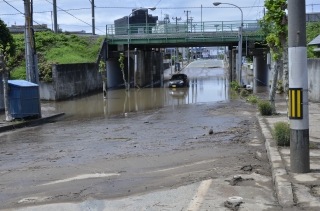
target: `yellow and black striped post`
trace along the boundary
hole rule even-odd
[[[308,72],[307,59],[306,36],[306,23],[305,0],[288,0],[288,42],[289,88],[290,108],[289,106],[290,128],[290,167],[291,173],[306,173],[310,172],[310,162],[309,139],[309,125],[308,90]]]
[[[290,119],[303,119],[303,101],[302,103],[303,97],[303,92],[302,88],[289,88],[289,110],[288,114]]]

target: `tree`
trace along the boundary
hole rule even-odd
[[[125,79],[124,68],[124,53],[120,53],[120,57],[118,61],[119,61],[120,65],[120,68],[122,73],[123,79],[126,89],[126,90],[130,90],[128,88],[129,86],[126,81]]]
[[[284,91],[287,92],[289,86],[288,77],[288,54],[287,39],[288,31],[287,27],[288,23],[287,16],[285,11],[287,8],[287,0],[265,0],[264,4],[267,10],[266,14],[263,19],[262,24],[262,28],[267,29],[268,33],[266,39],[267,43],[270,48],[272,52],[272,56],[275,62],[274,69],[274,74],[270,91],[269,96],[269,100],[272,105],[273,109],[272,113],[276,113],[275,104],[275,93],[278,81],[278,74],[280,67],[281,63],[283,63],[282,69],[283,77],[283,81]]]
[[[99,71],[102,77],[103,85],[103,96],[105,99],[107,94],[106,89],[106,84],[107,80],[106,73],[106,63],[101,60],[100,59],[99,66]]]
[[[1,33],[0,40],[0,72],[2,73],[3,79],[4,98],[5,110],[6,121],[11,121],[12,119],[10,112],[10,106],[8,98],[8,81],[9,73],[12,69],[13,63],[14,65],[13,58],[13,57],[15,53],[15,44],[12,36],[9,30],[1,19],[0,20],[0,35]]]
[[[0,44],[4,47],[9,45],[9,47],[6,53],[10,55],[12,58],[15,55],[16,47],[14,40],[6,24],[0,19]]]
[[[320,35],[320,22],[308,22],[306,26],[307,39],[307,43],[311,42],[314,39],[319,35]],[[316,46],[307,46],[307,57],[310,58],[320,58],[320,53],[314,51],[314,48],[316,48]]]
[[[10,47],[3,47],[1,43],[0,45],[0,73],[2,73],[3,79],[4,98],[5,111],[6,121],[11,121],[12,119],[10,112],[10,106],[8,98],[8,90],[9,92],[8,85],[8,78],[10,70],[9,70],[7,65],[9,57],[9,54],[5,51],[7,50],[8,52],[9,48]]]

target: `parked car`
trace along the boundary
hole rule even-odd
[[[176,74],[172,75],[171,79],[169,81],[169,88],[182,87],[189,87],[189,80],[186,74],[178,73],[180,74]]]

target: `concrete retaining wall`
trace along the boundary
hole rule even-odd
[[[93,91],[101,89],[102,91],[102,78],[99,72],[99,67],[98,65],[101,59],[105,60],[106,54],[106,45],[105,40],[102,40],[100,46],[99,52],[96,59],[96,62],[92,63],[63,64],[53,65],[52,68],[52,75],[53,81],[52,83],[40,82],[40,99],[45,100],[61,100],[80,95]]]
[[[316,102],[320,102],[320,59],[308,59],[308,63],[307,61],[308,67],[308,75],[309,81],[308,79],[309,95],[309,100]]]
[[[53,82],[50,83],[40,82],[40,99],[45,100],[60,100],[84,94],[95,90],[102,89],[102,79],[100,74],[98,70],[98,65],[95,63],[81,63],[77,64],[60,64],[52,66],[52,74]]]

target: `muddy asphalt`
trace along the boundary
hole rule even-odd
[[[221,178],[229,178],[238,174],[250,174],[254,173],[270,177],[270,167],[267,159],[262,137],[258,129],[255,116],[256,107],[242,101],[232,101],[212,104],[186,105],[174,108],[166,107],[158,110],[139,113],[130,113],[106,118],[88,119],[80,121],[63,121],[1,134],[1,148],[0,153],[1,159],[0,174],[1,172],[0,205],[1,209],[16,208],[39,204],[69,202],[79,202],[85,200],[89,197],[97,199],[115,199],[160,190],[176,188],[208,179]],[[89,174],[105,175],[97,178],[77,179],[67,182],[61,180]],[[251,180],[239,181],[245,186],[256,185],[255,181]],[[270,195],[274,194],[272,184],[269,179],[265,185],[271,190]],[[277,207],[277,203],[273,202],[273,208]]]
[[[246,210],[282,210],[275,197],[270,168],[263,139],[256,118],[257,107],[240,99],[213,103],[202,103],[187,105],[171,106],[140,112],[130,112],[104,117],[73,120],[60,120],[44,125],[16,130],[0,134],[0,210],[90,210],[162,210],[233,210],[224,203],[230,196],[242,196],[245,202],[233,209]],[[93,209],[93,202],[85,209],[83,204],[89,200],[106,201],[102,208]],[[204,184],[207,194],[195,194],[204,181],[211,181]],[[77,204],[77,208],[64,207],[61,203]],[[241,179],[235,179],[234,175],[241,175]],[[195,204],[188,206],[189,202],[194,200]],[[54,209],[49,209],[48,205],[54,205]],[[198,202],[195,198],[202,199]]]

